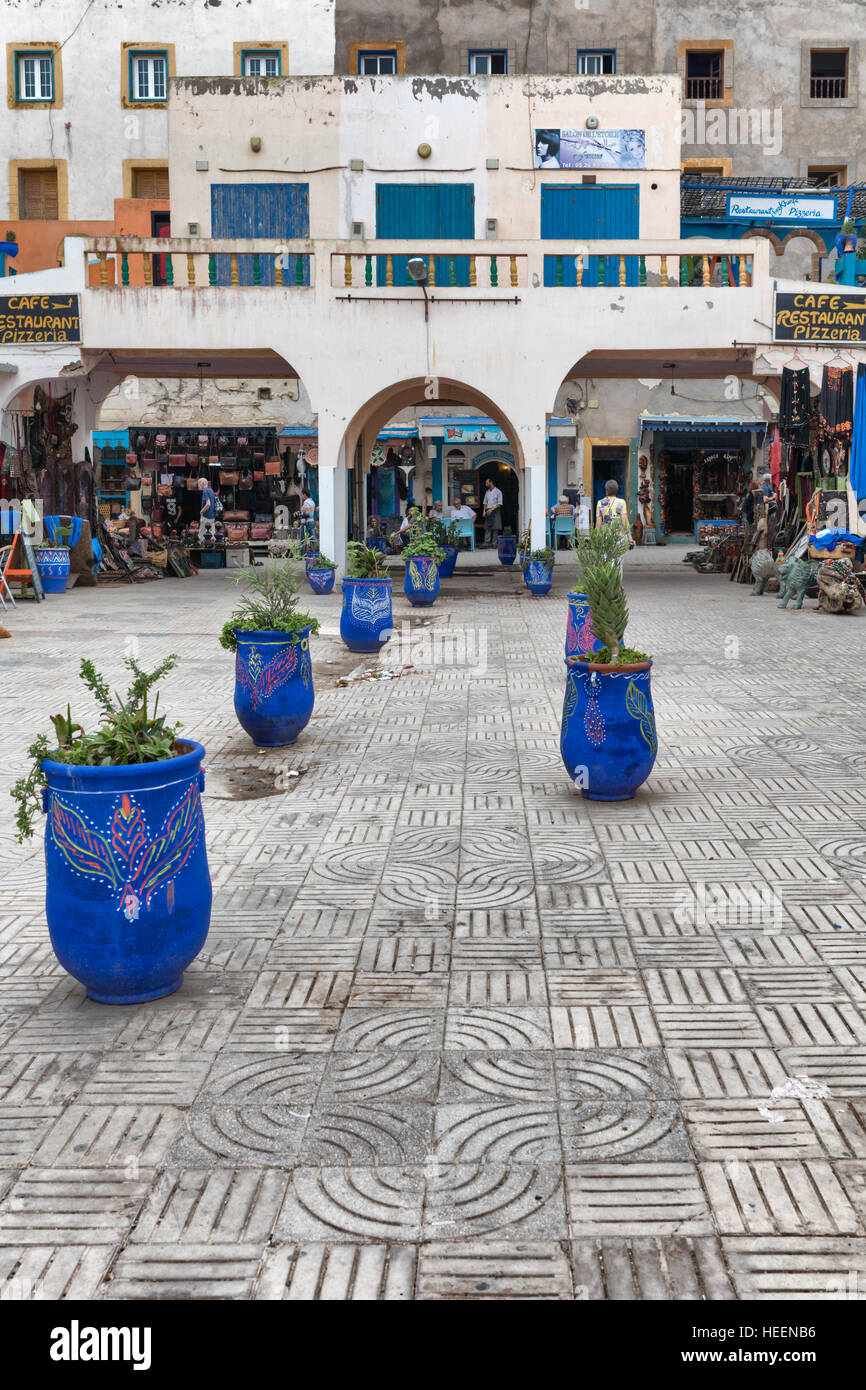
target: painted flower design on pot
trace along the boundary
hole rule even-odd
[[[242,652],[238,651],[236,666],[236,675],[239,685],[249,695],[251,707],[256,711],[275,690],[299,673],[306,687],[309,682],[309,668],[302,656],[308,649],[308,639],[304,638],[299,642],[291,642],[266,664],[263,660],[261,652],[254,646],[250,647],[245,661]]]
[[[357,585],[353,587],[351,599],[351,615],[359,623],[373,629],[380,620],[391,615],[391,594],[387,587],[378,587]]]
[[[408,563],[410,580],[415,589],[423,589],[434,590],[436,586],[437,576],[436,566],[432,563],[426,566],[419,565],[415,560],[410,559]]]
[[[630,680],[626,693],[625,702],[628,713],[635,719],[639,721],[639,729],[642,737],[654,755],[657,751],[657,739],[654,716],[644,692],[639,689],[634,680]]]
[[[201,836],[203,822],[198,785],[192,782],[179,802],[168,814],[158,835],[152,836],[143,812],[125,792],[104,835],[91,825],[85,817],[55,794],[51,796],[49,831],[57,848],[75,873],[102,881],[118,894],[117,907],[129,921],[138,919],[142,906],[149,909],[151,899],[158,888],[167,883],[170,900],[174,878],[189,860]]]

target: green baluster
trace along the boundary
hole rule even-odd
[[[210,286],[215,286],[217,282],[216,259],[215,254],[210,254],[208,260],[208,278]]]
[[[253,284],[258,287],[261,283],[261,276],[260,257],[258,253],[253,253]]]
[[[679,262],[679,282],[681,287],[685,287],[689,285],[690,273],[690,269],[687,257],[680,255]]]
[[[561,255],[556,255],[555,274],[555,282],[556,286],[563,286],[563,259]]]
[[[598,256],[598,286],[603,287],[606,285],[606,262],[604,256]]]
[[[449,256],[449,286],[457,286],[456,260],[454,256]]]
[[[647,282],[646,277],[646,269],[645,256],[642,254],[639,258],[639,286],[645,286]]]
[[[128,286],[129,282],[129,274],[128,255],[126,251],[121,251],[121,281],[123,286]]]
[[[367,254],[365,258],[365,285],[368,287],[372,286],[373,271],[372,264],[372,254]]]
[[[304,283],[304,257],[298,253],[295,257],[295,280],[296,286],[302,286]]]
[[[171,252],[166,255],[166,275],[167,285],[171,288],[174,284],[173,258]]]
[[[492,287],[498,287],[498,272],[497,259],[495,255],[491,256],[490,269],[490,283]]]
[[[724,254],[721,258],[721,282],[723,286],[729,286],[730,282],[728,259]]]

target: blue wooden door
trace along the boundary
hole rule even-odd
[[[211,225],[213,238],[253,238],[277,240],[309,236],[309,185],[305,183],[211,185]],[[240,285],[256,284],[256,272],[262,285],[275,284],[275,261],[269,256],[261,257],[257,269],[249,255],[238,258],[238,272]],[[309,284],[309,260],[307,256],[289,255],[283,259],[283,285]],[[217,257],[217,283],[224,286],[231,283],[230,257],[222,255]]]
[[[378,184],[376,191],[376,238],[411,239],[426,242],[438,239],[474,239],[474,184]],[[450,285],[469,285],[469,256],[454,257],[436,256],[434,268],[436,285]],[[397,285],[412,283],[406,271],[407,257],[393,256],[392,261],[393,283]],[[386,258],[380,255],[377,259],[377,283],[386,284]]]
[[[595,239],[624,240],[637,239],[639,234],[639,185],[558,185],[541,185],[541,239],[582,241]],[[616,256],[603,257],[603,267],[598,264],[602,258],[591,256],[584,263],[583,286],[603,284],[615,286],[619,285],[619,262]],[[545,286],[577,285],[574,256],[546,256],[544,268]],[[638,285],[638,257],[629,255],[626,259],[626,284]]]

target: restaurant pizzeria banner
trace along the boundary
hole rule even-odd
[[[866,294],[851,292],[800,292],[794,293],[777,291],[775,295],[774,326],[774,340],[820,343],[866,343]]]
[[[77,343],[81,341],[79,297],[75,295],[56,295],[33,294],[0,296],[0,343],[9,344],[50,343]]]

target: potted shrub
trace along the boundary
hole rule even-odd
[[[402,555],[406,562],[404,592],[413,606],[427,606],[434,602],[440,590],[439,567],[446,555],[432,533],[424,530],[422,525],[417,524],[410,528],[409,539],[403,548]]]
[[[258,747],[278,747],[294,743],[310,719],[315,701],[309,645],[311,634],[319,630],[318,619],[297,611],[297,588],[290,563],[286,562],[259,571],[251,570],[239,578],[247,586],[240,603],[222,629],[221,646],[236,654],[234,707],[239,722]]]
[[[513,534],[510,528],[506,527],[498,542],[498,557],[502,565],[510,566],[514,564],[517,554],[517,539]]]
[[[366,547],[378,550],[383,554],[388,553],[388,541],[382,519],[376,515],[371,515],[368,519],[368,533],[366,537]]]
[[[430,530],[440,548],[444,551],[444,558],[438,567],[440,579],[452,577],[459,552],[459,544],[460,535],[454,523],[436,519],[430,522]]]
[[[343,603],[340,622],[340,634],[346,646],[352,651],[365,653],[378,652],[391,637],[393,630],[392,603],[392,583],[384,556],[378,548],[373,548],[351,541],[347,547],[347,559],[346,574],[342,581]]]
[[[522,564],[525,585],[534,596],[544,596],[549,592],[552,585],[552,577],[554,561],[554,553],[550,547],[529,552],[524,558]]]
[[[561,728],[561,754],[567,771],[586,798],[604,800],[630,799],[649,775],[656,758],[657,742],[650,683],[652,662],[645,654],[622,645],[629,615],[622,582],[621,559],[628,547],[628,530],[620,523],[611,523],[575,540],[574,547],[580,572],[581,589],[586,593],[593,632],[603,645],[594,654],[585,653],[566,659],[567,677]]]
[[[321,554],[316,559],[315,565],[306,569],[306,576],[309,583],[314,592],[322,595],[330,593],[334,589],[335,575],[337,564]]]
[[[81,661],[81,677],[102,710],[99,728],[88,734],[68,713],[54,716],[55,739],[40,735],[29,749],[30,770],[11,790],[17,805],[17,839],[22,843],[32,836],[37,811],[45,812],[46,915],[53,948],[63,968],[84,985],[90,998],[103,1003],[138,1003],[177,991],[185,969],[201,950],[208,932],[212,897],[200,794],[204,784],[202,744],[178,738],[178,728],[158,713],[158,696],[149,704],[151,688],[177,663],[173,654],[148,673],[130,656],[124,662],[134,679],[121,700],[88,660]]]

